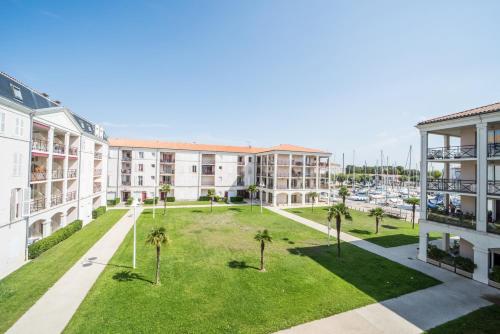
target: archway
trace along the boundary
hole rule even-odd
[[[63,214],[62,212],[58,212],[51,217],[51,233],[53,233],[62,227],[62,218]]]
[[[77,209],[76,207],[72,207],[68,209],[66,213],[66,219],[67,223],[70,223],[76,220],[77,220]]]

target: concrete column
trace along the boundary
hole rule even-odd
[[[303,164],[302,169],[303,174],[302,172],[303,177],[302,175],[303,187],[301,188],[305,189],[306,185],[305,184],[305,170],[306,170],[305,166],[306,160],[306,156],[304,155],[303,154],[302,159]]]
[[[47,237],[51,235],[51,220],[46,220],[42,225],[42,236],[43,238]]]
[[[485,249],[475,246],[473,247],[474,253],[474,262],[477,266],[474,271],[473,275],[473,279],[486,284],[488,283],[488,263],[489,253],[488,249]]]
[[[330,157],[328,157],[327,160],[327,164],[328,180],[327,185],[328,189],[327,194],[328,195],[327,204],[330,205],[331,189],[331,170],[330,161]]]
[[[302,205],[305,205],[305,197],[306,193],[304,190],[301,195],[302,201]]]
[[[418,259],[422,261],[426,262],[427,258],[427,250],[428,240],[428,236],[427,232],[422,229],[420,229],[419,234],[419,242]]]
[[[476,215],[477,231],[486,232],[487,226],[487,169],[488,165],[487,156],[487,123],[481,123],[476,125],[477,139],[477,167],[476,190]]]
[[[48,133],[48,151],[49,155],[47,158],[47,179],[45,192],[46,200],[46,208],[49,208],[51,206],[52,188],[53,155],[54,133],[54,127],[50,126]],[[50,224],[49,226],[49,231],[50,229]]]
[[[291,206],[291,194],[289,191],[287,194],[288,206]]]
[[[63,202],[66,202],[67,198],[67,186],[68,182],[67,177],[68,179],[68,172],[67,174],[69,163],[69,157],[68,159],[69,151],[70,135],[67,131],[65,134],[64,142],[65,148],[65,157],[63,163],[63,187],[62,191],[63,197]]]
[[[288,184],[288,188],[291,189],[292,187],[292,154],[289,154],[289,173]]]
[[[319,171],[320,173],[319,166],[319,156],[316,156],[316,169],[315,167],[316,173],[316,187],[314,188],[319,189],[319,182],[320,178]]]
[[[273,191],[272,194],[272,206],[276,207],[277,205],[276,201],[277,199],[276,193]]]
[[[277,188],[277,170],[278,166],[277,162],[278,156],[277,154],[274,154],[274,162],[273,167],[274,165],[273,178],[273,189],[276,190]]]
[[[450,234],[448,233],[442,233],[441,248],[442,250],[447,251],[449,250],[450,246]]]
[[[427,161],[428,141],[428,133],[424,130],[420,130],[421,138],[421,156],[420,179],[421,190],[420,199],[420,220],[426,219],[427,201],[427,171],[428,165]]]

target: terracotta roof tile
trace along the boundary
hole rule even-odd
[[[434,118],[420,122],[418,125],[422,125],[427,124],[450,120],[462,118],[474,116],[500,111],[500,102],[488,105],[451,114]]]
[[[192,143],[172,142],[153,140],[138,140],[132,139],[110,138],[108,143],[112,147],[148,148],[161,149],[183,150],[196,151],[230,152],[237,153],[250,153],[254,154],[271,151],[289,151],[298,152],[321,153],[329,153],[324,151],[287,144],[282,144],[269,148],[260,148],[248,146],[240,146],[218,145]]]

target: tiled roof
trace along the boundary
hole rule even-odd
[[[147,148],[164,149],[199,151],[228,152],[239,153],[249,153],[253,154],[271,151],[289,151],[298,152],[321,153],[328,153],[323,151],[319,150],[284,144],[269,148],[260,148],[248,146],[211,145],[209,144],[187,143],[150,140],[142,140],[124,139],[112,138],[108,140],[111,147]]]
[[[447,115],[434,118],[418,123],[418,125],[422,125],[427,124],[450,120],[462,118],[474,116],[495,112],[500,111],[500,102],[484,106],[455,113]]]

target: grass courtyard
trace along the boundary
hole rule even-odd
[[[453,334],[457,333],[478,334],[495,334],[499,333],[500,327],[500,305],[492,305],[491,306],[485,307],[470,313],[464,316],[441,325],[430,330],[426,333],[433,334]]]
[[[379,233],[375,235],[375,218],[368,215],[367,213],[352,209],[349,210],[352,217],[352,221],[342,219],[342,232],[344,232],[373,243],[383,247],[393,247],[418,243],[418,238],[419,228],[417,223],[412,230],[412,223],[386,216],[379,224]],[[302,208],[294,208],[285,210],[322,224],[327,225],[327,221],[328,207],[315,207],[313,213],[310,206]],[[436,234],[431,234],[430,239],[435,239],[440,236]],[[335,222],[333,219],[330,227],[335,228]]]
[[[68,270],[128,211],[126,210],[110,210],[68,238],[47,251],[0,281],[0,332],[3,333],[24,313]]]
[[[212,214],[209,208],[170,209],[164,217],[160,212],[153,221],[151,210],[146,210],[138,220],[137,270],[130,269],[132,257],[132,232],[128,235],[81,305],[66,329],[65,333],[126,332],[211,333],[267,333],[369,304],[438,284],[435,279],[348,244],[343,243],[343,257],[337,258],[335,246],[327,247],[325,235],[266,210],[261,215],[257,209],[251,212],[248,206],[234,207],[214,207]],[[153,226],[165,226],[169,234],[170,244],[162,249],[161,270],[162,286],[152,286],[155,268],[155,248],[145,244],[146,235]],[[266,273],[257,271],[259,263],[259,245],[253,238],[256,232],[268,228],[274,240],[266,249]]]

